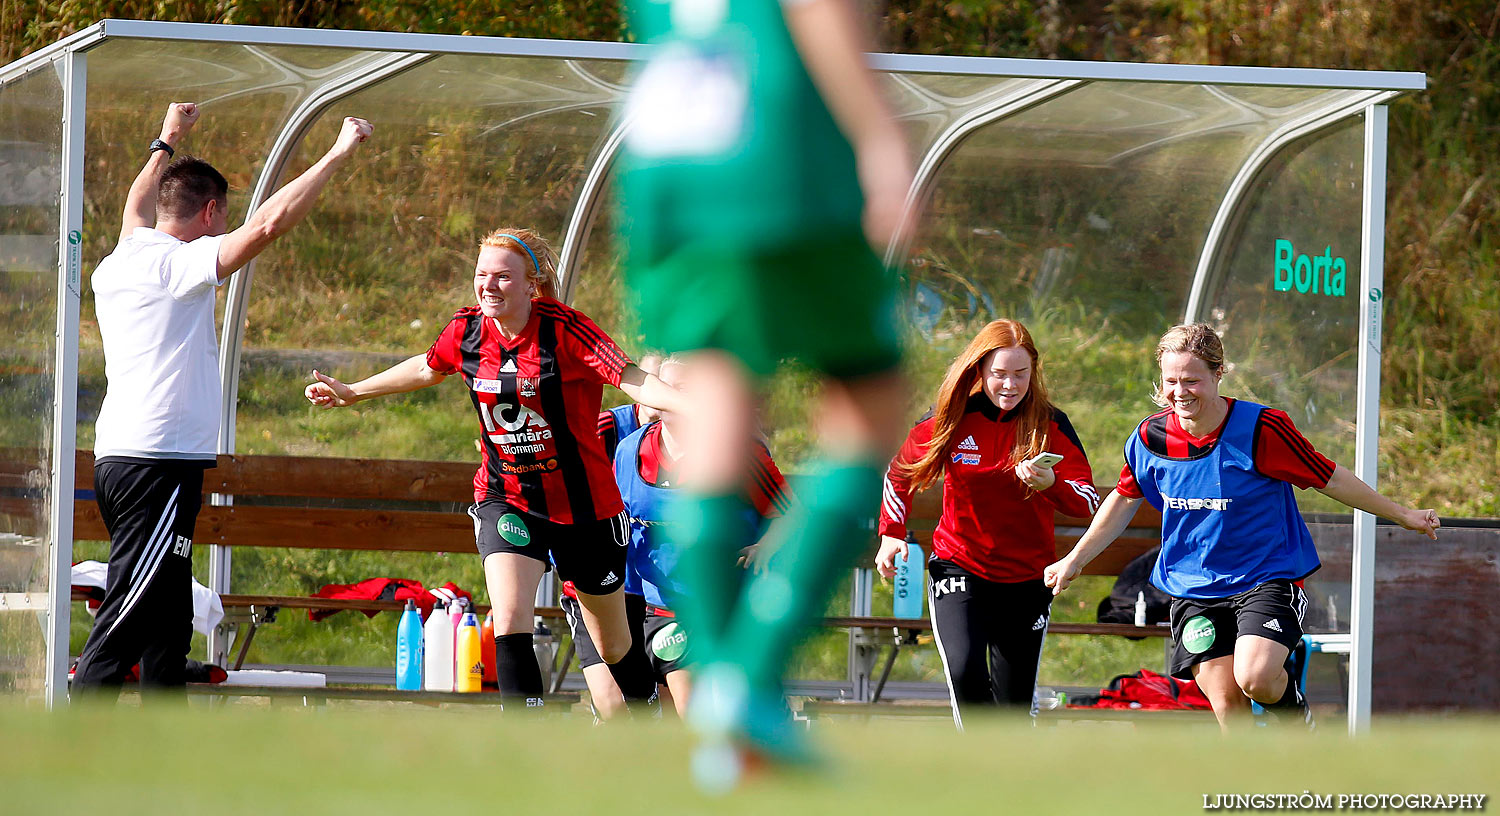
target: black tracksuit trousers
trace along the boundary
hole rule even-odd
[[[173,460],[104,459],[95,464],[95,497],[111,539],[106,590],[94,626],[76,666],[72,687],[76,694],[107,689],[115,693],[132,666],[140,662],[142,687],[182,687],[192,631],[191,555],[194,526],[200,507],[205,463]]]
[[[961,728],[963,713],[977,706],[1010,706],[1034,714],[1034,693],[1040,657],[1049,620],[1052,594],[1040,579],[1015,583],[996,583],[980,577],[951,562],[933,557],[928,566],[932,581],[930,598],[934,635],[947,676],[956,724]]]

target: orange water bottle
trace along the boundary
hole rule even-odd
[[[482,679],[483,685],[487,688],[497,688],[496,649],[494,615],[492,608],[486,615],[481,628],[481,653],[484,667]]]

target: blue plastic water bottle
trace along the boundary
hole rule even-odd
[[[907,538],[908,552],[906,559],[896,558],[895,563],[896,571],[894,581],[893,604],[893,617],[907,619],[917,619],[922,617],[927,575],[923,550],[913,539]]]
[[[402,690],[420,690],[422,686],[423,660],[423,642],[422,631],[423,625],[420,613],[412,600],[408,599],[398,624],[396,668],[397,689]]]

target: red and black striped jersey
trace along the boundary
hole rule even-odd
[[[1262,411],[1257,421],[1253,458],[1254,467],[1262,476],[1287,482],[1301,489],[1326,487],[1337,465],[1312,446],[1284,411],[1267,407]],[[1148,449],[1160,455],[1176,458],[1191,458],[1204,453],[1216,443],[1229,417],[1210,433],[1202,437],[1193,437],[1183,429],[1176,414],[1169,409],[1148,417],[1140,426],[1141,440]],[[1144,497],[1127,462],[1122,467],[1116,490],[1128,499]],[[1231,406],[1235,400],[1226,398]]]
[[[931,541],[934,554],[990,581],[1005,583],[1036,580],[1056,558],[1054,512],[1081,518],[1091,517],[1100,504],[1084,448],[1065,413],[1056,407],[1047,430],[1046,450],[1064,456],[1054,467],[1055,483],[1047,489],[1036,493],[1022,483],[1009,463],[1015,441],[1014,412],[1003,414],[983,393],[971,396],[952,438],[943,481],[942,513]],[[904,539],[912,489],[910,480],[896,469],[896,462],[917,462],[927,450],[935,421],[929,415],[912,429],[886,476],[879,528],[880,535]]]
[[[790,508],[790,497],[785,479],[764,444],[758,441],[754,445],[754,451],[746,486],[746,496],[756,511],[764,518],[776,518],[786,514]],[[647,426],[640,444],[637,471],[647,484],[664,488],[679,488],[678,473],[680,461],[669,459],[661,443],[661,423],[657,422]]]
[[[526,512],[563,524],[608,519],[624,510],[610,462],[596,430],[604,383],[617,386],[630,358],[585,315],[551,298],[533,299],[531,318],[517,338],[505,340],[494,321],[485,319],[476,305],[458,310],[427,353],[427,366],[440,374],[461,374],[480,420],[482,460],[474,481],[476,501],[497,497]]]

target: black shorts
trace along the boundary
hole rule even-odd
[[[1306,595],[1302,588],[1287,578],[1262,583],[1241,594],[1218,600],[1173,599],[1170,612],[1173,641],[1171,672],[1174,677],[1191,680],[1192,665],[1212,659],[1233,655],[1237,638],[1251,635],[1266,638],[1293,650],[1302,637],[1302,622],[1307,606]]]
[[[643,630],[647,654],[658,683],[665,683],[667,674],[688,668],[692,656],[686,630],[675,616],[653,614],[646,614]]]
[[[474,521],[477,549],[483,559],[494,553],[514,553],[555,565],[561,579],[573,582],[579,591],[593,595],[609,594],[622,586],[629,540],[627,518],[623,511],[617,516],[597,521],[568,524],[559,524],[516,509],[500,499],[487,499],[472,506],[468,512]]]
[[[574,646],[580,669],[585,669],[605,662],[594,644],[581,615],[581,603],[575,598],[565,594],[560,597],[559,604],[565,614]],[[646,617],[646,604],[643,596],[627,592],[625,596],[627,616],[633,639],[639,630],[638,622]]]

